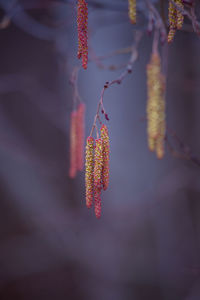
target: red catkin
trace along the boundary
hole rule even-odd
[[[71,113],[70,120],[70,162],[69,177],[71,178],[75,178],[77,170],[77,162],[76,158],[77,140],[76,128],[77,118],[77,113],[78,112],[74,111]]]
[[[88,8],[87,4],[85,0],[78,0],[77,7],[77,18],[78,38],[78,51],[77,56],[79,59],[82,58],[82,65],[84,69],[87,69],[88,57]]]

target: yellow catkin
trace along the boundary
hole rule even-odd
[[[165,121],[163,121],[162,123],[161,121],[160,128],[160,134],[157,139],[156,142],[156,154],[158,159],[162,159],[164,155],[164,146],[165,130]]]
[[[103,159],[103,145],[102,140],[103,139],[99,138],[95,140],[96,144],[95,147],[94,164],[94,185],[99,188],[101,188],[102,181],[102,177]]]
[[[95,209],[95,215],[98,220],[101,216],[101,188],[99,188],[95,186],[94,189],[94,193]]]
[[[164,154],[164,143],[166,127],[165,114],[165,78],[162,74],[160,77],[161,85],[161,93],[160,104],[159,123],[159,133],[158,137],[156,141],[156,154],[158,159],[159,159],[163,158]]]
[[[168,14],[169,22],[169,26],[168,41],[169,43],[173,41],[176,31],[177,25],[177,12],[176,8],[172,2],[169,2]]]
[[[176,31],[176,29],[181,29],[184,21],[184,17],[181,11],[170,1],[169,4],[169,11],[168,15],[169,19],[169,26],[168,41],[169,43],[173,41]],[[184,8],[183,1],[184,0],[174,0],[178,7],[179,7],[183,9]]]
[[[131,23],[134,24],[136,23],[136,0],[129,0],[129,18]]]
[[[177,29],[181,29],[184,21],[184,17],[182,13],[182,12],[177,9]],[[183,1],[181,0],[176,0],[177,5],[181,8],[183,9],[184,8]]]
[[[109,183],[109,162],[110,148],[109,139],[108,130],[106,125],[102,125],[101,130],[101,137],[103,145],[103,160],[102,177],[102,182],[103,188],[105,191],[108,187]]]
[[[95,148],[94,163],[94,190],[95,208],[95,214],[97,218],[100,218],[101,214],[101,197],[102,181],[102,177],[103,159],[103,143],[101,138],[97,138],[95,142],[96,142]]]
[[[165,100],[164,96],[165,88],[165,81],[164,77],[161,73],[161,67],[160,58],[157,53],[153,53],[150,62],[147,66],[147,86],[148,90],[147,109],[147,128],[148,142],[148,146],[151,151],[156,151],[157,158],[162,158],[164,155],[164,149],[165,127]]]
[[[89,209],[92,205],[93,197],[94,179],[94,150],[95,146],[93,137],[89,136],[87,139],[86,148],[86,156],[85,169],[86,169],[85,173],[85,177],[86,195],[86,205]]]
[[[150,140],[152,139],[156,139],[158,135],[159,111],[159,107],[161,94],[160,73],[160,58],[158,54],[157,53],[152,55],[150,63],[147,66],[147,82],[148,90],[147,111],[147,115],[148,125],[147,129]]]

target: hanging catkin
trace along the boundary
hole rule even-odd
[[[173,41],[175,34],[177,29],[181,29],[183,24],[184,18],[184,17],[181,11],[170,1],[169,2],[168,10],[169,26],[168,41],[169,43]],[[174,0],[174,1],[179,8],[180,6],[180,9],[184,9],[183,0]]]
[[[181,11],[177,9],[177,29],[181,29],[184,21],[184,17]],[[182,9],[184,8],[183,1],[184,0],[176,0],[176,2],[178,6],[178,8],[179,6],[181,10]]]
[[[87,69],[88,55],[88,8],[87,4],[85,0],[78,0],[77,7],[77,18],[78,38],[78,51],[77,55],[79,59],[82,58],[82,65],[84,69]]]
[[[103,148],[103,159],[102,176],[102,182],[103,188],[105,191],[108,187],[109,181],[109,162],[110,148],[109,139],[108,130],[106,125],[102,125],[101,130],[101,136]]]
[[[86,196],[86,205],[89,209],[92,205],[93,198],[94,180],[94,150],[95,146],[93,137],[89,136],[87,139],[86,148],[86,153],[85,172],[85,178]]]
[[[97,218],[100,218],[101,214],[101,197],[102,181],[102,177],[103,159],[103,145],[102,140],[103,139],[99,138],[97,139],[96,140],[95,150],[94,161],[94,190],[95,208],[95,214]]]
[[[158,54],[153,54],[150,62],[147,66],[147,76],[148,94],[147,109],[148,131],[148,136],[152,139],[156,139],[158,135],[159,115],[161,91],[160,78],[160,58]]]
[[[164,154],[164,149],[165,127],[165,100],[164,96],[165,86],[165,81],[164,77],[161,73],[161,65],[160,58],[158,53],[153,53],[150,62],[147,66],[147,87],[148,91],[147,106],[147,125],[148,145],[150,150],[153,151],[155,150],[158,158],[162,158]]]
[[[134,24],[136,23],[136,0],[128,0],[129,14],[129,18],[131,23]]]
[[[163,158],[164,154],[164,142],[166,129],[165,112],[165,90],[166,82],[164,75],[160,74],[161,95],[160,102],[159,122],[159,133],[156,142],[156,154],[159,159]]]
[[[76,128],[77,120],[77,113],[78,112],[74,111],[71,113],[70,120],[70,162],[69,177],[71,178],[75,178],[77,170],[77,157],[76,153],[77,147],[77,132]]]

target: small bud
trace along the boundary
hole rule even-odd
[[[108,122],[110,120],[107,113],[105,113],[105,117]]]

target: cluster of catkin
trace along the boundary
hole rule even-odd
[[[106,125],[102,125],[101,130],[101,136],[95,140],[92,136],[87,137],[86,152],[86,159],[85,166],[86,170],[85,174],[86,196],[86,205],[89,209],[92,205],[93,200],[94,198],[94,202],[95,214],[98,219],[101,215],[101,195],[102,187],[104,191],[108,188],[109,180],[109,158],[110,150],[108,130]]]
[[[71,113],[70,120],[70,162],[69,177],[71,178],[75,178],[77,171],[79,171],[83,170],[84,162],[84,148],[85,128],[85,104],[81,102],[78,106],[78,108]]]
[[[169,43],[173,41],[175,34],[177,29],[181,29],[183,24],[184,18],[184,17],[181,11],[170,1],[169,2],[168,14],[169,20],[169,26],[168,41]],[[182,9],[184,8],[183,1],[184,0],[174,0],[174,1],[178,7],[179,7]]]
[[[165,79],[161,72],[161,64],[160,57],[158,53],[153,53],[150,61],[147,67],[147,90],[148,95],[147,102],[147,126],[148,144],[150,151],[155,151],[158,158],[161,159],[164,155],[164,142],[166,125],[165,122],[165,100],[164,96],[165,86]]]
[[[84,69],[87,69],[88,57],[88,8],[87,4],[85,0],[78,0],[77,5],[77,18],[78,38],[78,51],[77,55],[79,59],[82,58],[82,65]]]
[[[134,24],[136,23],[136,0],[128,0],[128,6],[129,18],[131,23]]]

